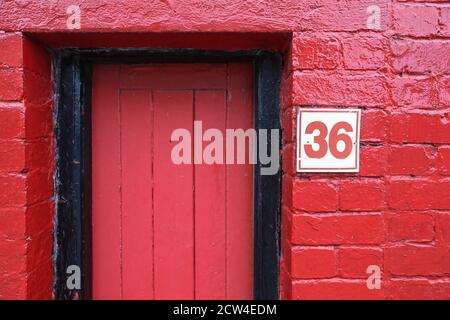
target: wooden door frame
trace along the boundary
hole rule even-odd
[[[54,272],[54,295],[56,299],[90,299],[92,289],[91,272],[91,93],[92,65],[96,63],[188,63],[215,62],[220,63],[246,61],[254,63],[254,129],[276,129],[280,129],[280,87],[282,68],[282,57],[280,53],[266,50],[236,51],[209,51],[184,49],[53,49],[55,85],[55,141],[56,145],[55,192]],[[261,164],[259,161],[254,167],[254,282],[254,299],[279,299],[280,217],[281,179],[281,161],[277,175],[260,175]],[[66,285],[67,269],[71,265],[80,266],[82,278],[80,290],[69,290]]]

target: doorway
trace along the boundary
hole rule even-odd
[[[56,103],[57,181],[56,193],[59,199],[56,210],[57,219],[55,238],[55,297],[59,299],[88,298],[134,299],[226,299],[278,299],[278,283],[280,188],[280,171],[273,175],[260,175],[262,164],[248,165],[176,165],[170,161],[170,152],[174,144],[169,134],[176,128],[192,129],[193,120],[202,120],[205,128],[231,128],[279,129],[279,89],[281,73],[281,57],[278,53],[258,50],[237,52],[181,50],[62,49],[56,53]],[[78,265],[82,270],[82,288],[66,288],[67,266]]]

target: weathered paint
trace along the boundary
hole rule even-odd
[[[90,32],[191,32],[195,31],[206,32],[278,32],[303,30],[320,31],[352,31],[367,30],[367,6],[378,5],[383,13],[381,28],[385,31],[390,25],[391,0],[336,1],[262,0],[229,0],[206,1],[202,0],[154,0],[147,2],[136,0],[97,1],[90,0],[79,3],[69,0],[44,2],[37,0],[27,0],[18,2],[4,1],[0,9],[0,15],[5,18],[0,22],[0,30],[17,31],[59,31],[66,32],[67,8],[71,5],[79,5],[81,12],[81,22],[82,30]]]
[[[286,47],[279,42],[270,40],[268,46],[285,52],[284,80],[282,84],[283,166],[283,254],[281,267],[282,297],[299,299],[322,298],[421,298],[448,299],[450,295],[449,273],[450,219],[449,179],[450,147],[450,70],[450,29],[448,1],[312,1],[192,1],[170,0],[147,3],[140,1],[84,1],[81,5],[81,30],[66,29],[67,7],[72,1],[26,1],[2,1],[0,8],[0,30],[7,32],[0,34],[0,148],[6,156],[0,157],[0,298],[50,298],[51,266],[49,233],[52,229],[51,209],[52,193],[51,82],[48,53],[27,37],[37,38],[42,45],[108,46],[108,42],[94,32],[108,32],[112,46],[132,46],[133,37],[123,40],[127,32],[157,33],[158,40],[145,40],[142,35],[136,46],[169,47],[210,47],[208,32],[249,32],[262,34],[261,42],[249,40],[252,35],[246,35],[242,47],[264,47],[264,37],[275,39],[267,33],[280,32],[292,36],[292,43]],[[328,106],[363,107],[361,133],[361,172],[357,174],[330,174],[296,175],[294,169],[295,112],[299,106]],[[381,265],[383,281],[380,290],[367,290],[365,269],[368,264]],[[367,28],[368,5],[379,5],[381,14],[380,31]],[[226,42],[214,41],[214,49],[235,49],[241,45],[229,34]],[[190,41],[172,40],[167,31],[192,33]]]

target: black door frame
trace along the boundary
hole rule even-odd
[[[53,50],[55,79],[55,136],[56,148],[55,199],[54,280],[54,294],[56,299],[90,299],[92,286],[91,278],[91,87],[92,65],[96,63],[158,63],[227,62],[250,61],[254,66],[254,87],[255,105],[254,119],[255,129],[280,129],[280,109],[279,102],[282,65],[281,53],[265,50],[239,51],[209,51],[185,49],[59,49]],[[254,299],[279,299],[280,221],[281,173],[281,161],[277,175],[259,175],[262,164],[258,161],[254,169]],[[81,289],[68,289],[66,283],[67,275],[66,270],[69,265],[78,265],[81,270]]]

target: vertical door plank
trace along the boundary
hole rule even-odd
[[[225,227],[225,164],[206,164],[195,165],[195,256],[196,278],[196,299],[225,299],[226,266]],[[219,129],[222,134],[225,132],[226,110],[225,91],[195,91],[195,119],[202,121],[203,134],[210,128]],[[202,142],[203,151],[211,142]],[[222,136],[218,140],[223,141]]]
[[[253,183],[253,167],[246,159],[246,164],[227,165],[226,187],[227,219],[226,225],[227,231],[227,299],[252,299],[253,295]],[[241,128],[245,130],[253,127],[253,101],[252,78],[252,65],[243,63],[229,63],[228,68],[228,88],[227,113],[227,128],[234,129]]]
[[[150,102],[150,91],[121,91],[120,97],[121,111],[121,130],[122,184],[122,223],[123,295],[123,299],[153,299],[153,240],[152,183],[152,112]]]
[[[93,264],[92,269],[93,299],[122,299],[121,266],[121,195],[120,188],[121,184],[120,169],[120,119],[118,89],[119,66],[110,65],[96,65],[93,71],[93,76],[92,143],[92,246]]]
[[[171,150],[178,141],[171,141],[171,133],[178,128],[189,128],[192,133],[193,117],[193,91],[153,91],[154,121],[154,227],[155,299],[194,299],[194,236],[193,169],[191,164],[175,165],[171,159]]]

